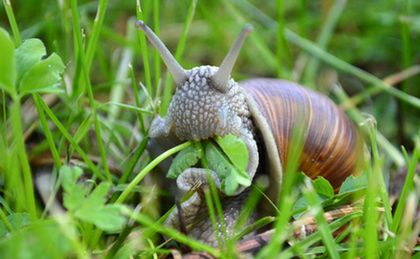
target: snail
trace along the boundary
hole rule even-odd
[[[327,97],[289,81],[264,78],[250,79],[236,84],[230,75],[241,48],[252,27],[246,24],[219,67],[209,66],[200,66],[187,70],[183,69],[160,40],[147,25],[138,20],[137,27],[142,30],[160,54],[176,85],[176,90],[171,100],[168,112],[165,118],[157,117],[152,121],[149,132],[151,138],[162,139],[174,137],[179,140],[201,140],[231,134],[239,137],[246,145],[249,153],[247,171],[252,180],[258,170],[270,175],[271,197],[276,197],[279,192],[293,128],[296,124],[306,128],[305,141],[298,169],[313,179],[322,175],[337,190],[346,177],[354,172],[361,145],[358,131],[344,113]],[[216,236],[208,218],[202,190],[208,183],[207,170],[200,168],[188,168],[177,179],[177,185],[183,192],[199,185],[194,194],[168,217],[165,223],[179,229],[186,228],[188,235],[212,245],[216,245]],[[232,197],[223,197],[224,220],[228,234],[232,235],[234,225],[248,192],[248,188],[240,186]],[[219,187],[220,181],[214,171],[209,175]],[[254,220],[255,215],[251,215],[250,221]]]

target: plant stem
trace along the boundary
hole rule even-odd
[[[21,118],[21,107],[20,98],[14,96],[12,105],[11,110],[11,115],[12,125],[15,142],[15,157],[18,159],[23,176],[24,191],[27,209],[33,219],[37,218],[36,204],[35,200],[33,184],[32,175],[26,151],[23,133],[23,130]]]
[[[161,162],[172,155],[192,145],[192,141],[189,141],[172,148],[163,153],[159,156],[150,162],[146,167],[142,169],[136,177],[130,182],[126,188],[121,194],[116,201],[116,203],[120,203],[124,202],[127,197],[147,174],[156,166]]]

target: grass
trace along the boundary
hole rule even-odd
[[[60,62],[50,63],[51,70],[33,75],[32,82],[43,79],[46,86],[21,89],[19,77],[0,71],[1,113],[0,138],[0,257],[62,258],[67,257],[84,258],[105,257],[109,258],[152,257],[199,250],[215,257],[236,258],[241,236],[254,230],[272,229],[273,236],[254,255],[260,258],[324,257],[339,258],[405,258],[419,254],[419,186],[420,132],[418,113],[420,106],[419,75],[415,70],[419,63],[420,24],[415,14],[420,11],[420,4],[411,0],[397,2],[381,1],[371,4],[361,0],[347,1],[268,1],[264,6],[253,0],[211,1],[184,0],[180,1],[87,1],[4,1],[0,2],[0,26],[10,34],[0,40],[1,68],[14,70],[35,56],[37,51],[28,52],[23,60],[9,59],[5,54],[9,40],[17,50],[28,38],[40,38],[48,53],[38,62],[45,62],[53,52],[57,53],[66,67],[63,73],[54,74],[53,68],[60,70]],[[254,29],[240,54],[232,76],[238,81],[259,76],[284,78],[296,81],[329,96],[344,109],[359,128],[365,138],[367,158],[363,165],[363,177],[347,179],[339,193],[334,195],[326,183],[311,181],[296,173],[303,133],[297,128],[293,146],[278,202],[272,205],[277,213],[249,225],[245,222],[259,204],[266,199],[264,179],[254,182],[237,224],[237,235],[229,236],[223,218],[223,198],[212,183],[204,195],[213,229],[218,235],[219,248],[212,247],[162,224],[176,205],[169,186],[174,185],[157,168],[171,156],[192,144],[188,142],[161,151],[154,158],[149,151],[148,127],[156,114],[166,114],[174,89],[172,81],[157,53],[148,43],[143,33],[134,28],[135,19],[144,20],[161,38],[185,69],[200,65],[219,65],[237,34],[245,23],[251,23]],[[303,233],[293,224],[299,220],[313,221],[317,228]],[[330,219],[328,213],[339,210],[343,204],[350,205],[353,212]],[[398,193],[394,191],[396,182],[401,182]],[[192,193],[188,193],[179,200],[186,200]]]

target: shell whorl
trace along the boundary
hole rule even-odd
[[[326,178],[331,184],[337,190],[346,177],[352,174],[355,169],[361,146],[358,133],[354,126],[341,110],[337,108],[331,100],[313,91],[304,88],[294,83],[286,81],[273,79],[250,79],[239,84],[256,103],[261,113],[265,118],[273,133],[283,169],[286,165],[290,142],[294,125],[306,127],[306,138],[301,157],[299,169],[312,178],[319,176]]]

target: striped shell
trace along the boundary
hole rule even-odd
[[[328,180],[337,191],[344,179],[355,171],[357,159],[361,153],[361,141],[358,133],[354,126],[342,111],[330,100],[322,95],[291,82],[273,79],[253,79],[239,82],[248,97],[254,101],[259,112],[252,112],[255,121],[257,115],[259,120],[264,119],[271,129],[283,169],[286,167],[286,160],[289,149],[289,145],[294,125],[306,127],[306,138],[300,162],[299,169],[312,178],[322,176]],[[267,139],[263,140],[267,145]]]

